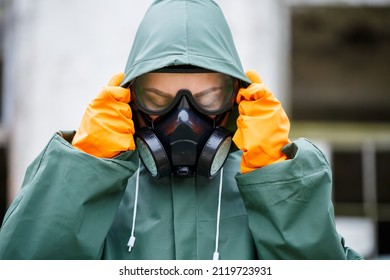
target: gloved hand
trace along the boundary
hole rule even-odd
[[[250,70],[246,74],[253,83],[247,88],[241,88],[238,93],[236,100],[238,104],[239,114],[237,121],[237,130],[234,135],[233,140],[239,149],[243,151],[242,161],[240,166],[242,173],[247,173],[275,162],[281,161],[287,158],[281,151],[282,147],[290,142],[288,138],[290,127],[289,120],[281,104],[273,95],[264,84],[259,76],[254,70]]]
[[[74,137],[72,144],[74,147],[91,155],[102,158],[111,158],[124,151],[134,150],[135,146],[133,137],[134,131],[134,124],[132,120],[132,113],[129,104],[131,96],[130,90],[119,86],[124,77],[124,73],[118,73],[112,77],[108,85],[104,87],[100,93],[88,106],[84,114],[81,124]]]

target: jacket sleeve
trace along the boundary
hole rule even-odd
[[[28,168],[21,189],[5,215],[0,232],[0,259],[100,259],[102,253],[104,240],[111,225],[127,184],[128,179],[138,167],[138,157],[135,152],[126,152],[113,159],[103,159],[94,157],[75,149],[59,134],[55,134],[43,151],[31,164]]]
[[[332,182],[330,166],[323,153],[307,139],[300,139],[285,146],[283,150],[289,159],[282,162],[275,163],[243,175],[237,175],[236,179],[248,213],[249,224],[255,243],[259,259],[362,259],[360,255],[344,245],[344,240],[336,231],[333,205],[331,200]]]

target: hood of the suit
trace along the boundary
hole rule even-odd
[[[192,65],[223,73],[241,80],[245,87],[251,82],[246,76],[236,49],[229,26],[219,6],[213,0],[156,0],[151,4],[139,26],[125,68],[125,77],[121,85],[126,85],[137,77],[148,72],[169,66],[184,65]],[[227,127],[232,131],[236,130],[235,121],[238,114],[236,108],[231,114]]]
[[[152,3],[141,22],[133,43],[128,59],[125,70],[124,84],[145,73],[168,66],[183,65],[192,65],[223,73],[237,78],[245,82],[250,83],[244,72],[234,44],[230,29],[219,6],[213,0],[159,0]]]

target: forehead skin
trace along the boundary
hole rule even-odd
[[[139,79],[142,84],[144,88],[154,88],[167,93],[174,95],[181,89],[188,89],[193,93],[197,93],[202,91],[208,89],[216,87],[223,87],[225,84],[225,75],[220,73],[149,73],[142,75]]]

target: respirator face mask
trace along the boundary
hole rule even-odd
[[[133,110],[136,132],[134,136],[137,149],[144,164],[153,177],[159,178],[164,176],[191,177],[197,174],[209,178],[215,176],[223,165],[229,153],[232,142],[232,132],[222,126],[226,123],[229,114],[235,103],[235,96],[238,89],[238,83],[233,77],[203,69],[194,69],[182,71],[175,69],[163,69],[158,71],[145,74],[137,78],[131,85],[132,100],[130,104]]]

